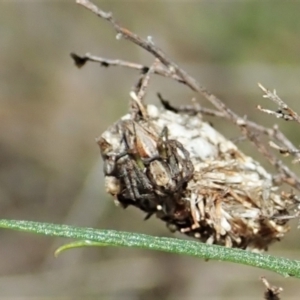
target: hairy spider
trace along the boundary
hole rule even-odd
[[[122,134],[122,138],[118,150],[113,152],[107,147],[101,148],[105,163],[106,175],[112,175],[116,177],[120,180],[122,186],[117,197],[124,202],[133,201],[143,209],[149,211],[153,211],[153,209],[169,212],[172,208],[175,199],[179,198],[193,174],[194,169],[189,157],[189,154],[180,142],[168,138],[168,131],[165,127],[160,135],[156,134],[154,129],[147,123],[141,124],[131,120],[123,120],[117,124],[118,128],[118,132]],[[106,144],[102,140],[102,145]]]
[[[125,120],[119,122],[111,128],[108,135],[102,136],[97,140],[100,147],[104,163],[104,174],[111,179],[107,186],[108,192],[118,198],[127,199],[125,202],[136,201],[148,199],[152,199],[156,196],[153,191],[153,185],[146,174],[146,167],[143,161],[150,157],[158,155],[156,144],[153,139],[149,138],[149,133],[144,130],[139,130],[138,138],[134,139],[135,126],[139,128],[139,124],[134,124],[133,121]],[[114,180],[111,178],[117,178]]]

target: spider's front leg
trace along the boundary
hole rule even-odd
[[[169,140],[169,144],[170,150],[173,153],[170,157],[170,165],[172,166],[172,170],[174,170],[174,174],[175,174],[178,181],[183,182],[187,182],[192,178],[194,171],[194,166],[190,158],[189,152],[187,151],[179,141],[175,140]]]

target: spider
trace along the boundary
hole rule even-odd
[[[114,190],[120,190],[119,195],[126,199],[136,200],[150,198],[153,193],[153,186],[145,173],[145,166],[142,160],[134,148],[139,149],[139,153],[144,157],[153,155],[153,150],[156,156],[158,153],[153,142],[150,138],[147,138],[147,134],[144,134],[146,141],[150,144],[146,151],[146,147],[141,148],[136,142],[133,142],[133,137],[128,127],[133,122],[129,121],[120,121],[108,131],[108,134],[101,136],[97,141],[100,147],[104,163],[104,172],[106,176],[113,177],[118,180],[114,180],[119,187],[113,186],[108,190],[112,195],[116,195]],[[147,153],[142,154],[140,149],[144,149]]]
[[[123,120],[117,124],[118,130],[122,136],[118,150],[114,154],[108,146],[104,147],[99,142],[105,162],[105,169],[106,175],[112,175],[116,177],[120,180],[122,188],[118,197],[120,201],[126,202],[138,206],[146,211],[159,210],[170,211],[172,206],[173,201],[179,198],[193,174],[193,165],[190,160],[188,152],[181,143],[175,140],[168,139],[168,131],[166,126],[160,135],[156,134],[153,128],[147,124],[143,124],[130,120]]]

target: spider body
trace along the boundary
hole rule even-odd
[[[159,134],[152,123],[144,120],[137,121],[131,120],[120,120],[110,132],[117,132],[118,136],[119,142],[112,145],[109,140],[102,137],[98,140],[104,161],[104,171],[106,176],[115,176],[120,184],[120,189],[112,189],[112,191],[119,190],[118,194],[114,195],[123,203],[135,203],[136,206],[143,207],[145,211],[156,211],[160,210],[163,214],[169,214],[172,210],[173,203],[179,199],[189,180],[192,178],[194,169],[188,153],[180,142],[168,138],[168,130],[166,126]]]

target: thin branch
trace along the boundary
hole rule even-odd
[[[258,106],[258,109],[266,113],[274,115],[278,118],[282,118],[287,121],[292,120],[296,121],[296,122],[300,123],[300,116],[285,103],[277,94],[276,90],[271,91],[264,87],[262,84],[258,83],[259,88],[266,94],[262,98],[267,98],[274,102],[278,105],[278,109],[277,111],[273,111],[266,109],[261,108],[261,106]]]
[[[81,56],[75,53],[70,54],[74,61],[75,65],[79,68],[83,67],[87,62],[95,62],[100,64],[100,66],[105,67],[115,66],[124,67],[137,70],[142,72],[142,74],[148,72],[150,67],[140,64],[128,61],[117,59],[109,59],[97,56],[92,55],[88,53],[84,54],[86,55]],[[154,68],[153,72],[158,75],[175,80],[181,83],[184,83],[181,78],[176,75],[177,74],[172,73],[161,64],[159,64]]]
[[[152,65],[146,73],[142,75],[136,87],[136,93],[138,98],[139,98],[141,102],[142,104],[146,93],[146,90],[149,84],[150,78],[150,77],[154,72],[157,67],[160,63],[159,60],[156,59]]]
[[[162,62],[166,66],[171,70],[169,71],[178,75],[185,81],[187,85],[195,91],[197,91],[199,88],[197,84],[193,78],[189,76],[186,72],[180,69],[175,63],[168,59],[166,55],[162,50],[155,46],[153,42],[150,38],[146,40],[143,39],[134,33],[125,28],[121,27],[112,16],[112,13],[108,12],[105,12],[97,7],[97,6],[88,0],[76,0],[76,3],[82,6],[91,11],[101,18],[109,22],[114,28],[118,34],[117,37],[122,37],[129,40],[135,44],[141,47],[152,54]]]
[[[285,120],[286,121],[293,121],[294,119],[290,114],[286,114],[283,110],[280,109],[276,111],[271,110],[263,108],[259,105],[257,105],[257,109],[267,114],[275,116],[277,118],[281,118]]]
[[[131,99],[133,100],[130,104],[130,110],[132,118],[135,120],[137,116],[141,113],[144,119],[148,119],[148,114],[145,108],[146,107],[144,103],[144,98],[146,94],[146,90],[148,86],[150,81],[150,77],[154,72],[154,70],[160,62],[156,59],[152,65],[148,70],[146,73],[142,74],[130,93]]]
[[[292,150],[294,149],[285,148],[278,145],[271,141],[269,143],[270,147],[279,151],[279,153],[285,156],[287,156],[291,155],[296,156],[296,155],[299,156],[300,150],[298,149]],[[297,162],[299,161],[299,157],[298,159],[293,162]]]
[[[151,39],[144,40],[134,33],[125,28],[120,26],[112,16],[110,12],[106,13],[88,0],[76,0],[76,2],[94,13],[101,18],[109,22],[114,28],[118,34],[118,38],[122,37],[129,40],[155,56],[163,64],[167,67],[170,72],[175,74],[181,78],[183,82],[193,90],[201,94],[219,110],[230,120],[235,124],[238,125],[241,131],[257,148],[260,153],[265,156],[270,163],[282,174],[281,180],[300,190],[300,181],[296,174],[294,173],[280,160],[270,152],[268,150],[259,140],[256,135],[250,129],[244,119],[240,117],[232,111],[218,98],[212,94],[205,88],[199,85],[197,81],[175,63],[169,59],[165,53],[155,45]]]
[[[88,0],[76,0],[77,3],[83,6],[94,13],[101,18],[111,23],[118,34],[121,34],[123,38],[127,39],[131,41],[135,44],[141,47],[152,54],[157,58],[167,67],[173,72],[179,76],[191,89],[202,94],[206,98],[218,109],[219,109],[226,115],[236,124],[238,124],[241,118],[238,116],[228,108],[227,108],[223,102],[204,88],[199,85],[195,79],[191,77],[188,73],[183,70],[175,63],[169,59],[163,51],[154,45],[153,41],[149,39],[145,40],[141,38],[127,29],[120,26],[115,20],[110,12],[105,12]]]

